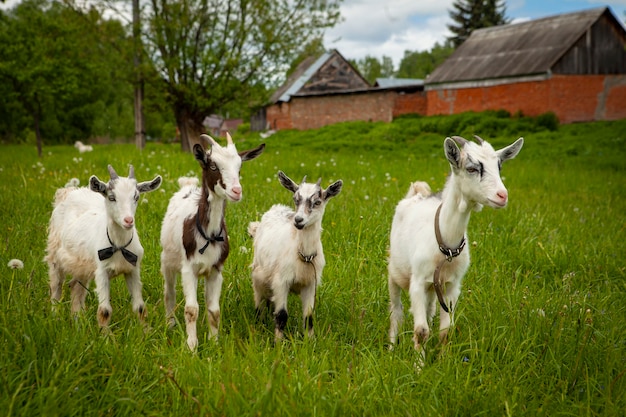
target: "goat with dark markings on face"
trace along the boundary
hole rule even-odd
[[[461,282],[470,264],[469,249],[465,245],[467,228],[472,209],[478,211],[485,205],[495,208],[506,207],[508,200],[508,192],[500,177],[500,169],[503,162],[514,158],[523,147],[523,137],[504,148],[496,151],[490,144],[476,136],[477,144],[456,136],[444,139],[444,150],[452,171],[440,196],[431,194],[428,184],[421,182],[412,183],[407,195],[397,205],[391,228],[388,273],[388,282],[390,298],[390,329],[389,334],[391,345],[395,344],[403,317],[401,298],[402,289],[408,291],[414,320],[414,345],[419,354],[418,362],[421,367],[424,363],[424,345],[430,334],[429,325],[435,313],[437,298],[440,303],[440,340],[445,343],[452,320],[452,314],[459,296]]]
[[[262,217],[261,221],[250,223],[248,230],[254,241],[254,257],[252,265],[252,278],[254,293],[254,302],[258,315],[262,312],[264,300],[268,305],[273,303],[274,311],[276,340],[282,339],[288,317],[287,308],[287,299],[290,292],[300,294],[305,329],[309,336],[313,336],[313,313],[317,286],[320,284],[325,261],[321,240],[322,220],[327,202],[341,191],[343,183],[340,179],[323,190],[320,185],[321,178],[314,184],[305,182],[306,176],[299,185],[279,170],[278,177],[281,185],[293,193],[295,211],[285,205],[275,204]]]
[[[205,298],[211,337],[217,338],[220,316],[220,308],[219,303],[223,279],[222,274],[223,265],[229,253],[229,242],[224,215],[227,200],[235,202],[242,200],[242,189],[239,179],[240,170],[242,162],[251,160],[259,156],[264,150],[264,143],[251,150],[238,152],[229,133],[227,135],[228,146],[222,147],[209,135],[201,135],[201,139],[206,143],[207,150],[199,144],[194,145],[193,152],[202,169],[202,181],[200,187],[192,180],[188,178],[179,179],[180,188],[170,200],[163,222],[161,233],[161,271],[164,277],[164,298],[167,320],[170,326],[175,325],[174,313],[176,302],[176,275],[180,273],[185,301],[185,317],[188,347],[193,351],[198,344],[196,325],[199,312],[197,297],[198,277],[205,276]]]

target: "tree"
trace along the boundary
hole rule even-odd
[[[262,86],[274,83],[289,66],[305,45],[322,35],[324,29],[331,27],[339,20],[339,0],[260,0],[251,2],[244,0],[150,0],[144,44],[147,55],[154,66],[167,93],[181,137],[181,148],[188,152],[203,131],[202,122],[207,115],[221,113],[235,103],[248,103],[252,106],[266,100],[267,91]]]
[[[447,42],[443,45],[436,43],[430,51],[405,51],[396,74],[397,78],[412,78],[423,79],[451,55],[454,50],[452,46],[451,42]]]
[[[119,22],[105,21],[98,12],[92,9],[84,13],[79,13],[59,3],[46,0],[25,0],[10,11],[0,13],[0,83],[2,87],[3,99],[0,105],[0,135],[10,140],[34,132],[39,156],[41,154],[44,135],[54,141],[84,139],[92,134],[96,119],[111,106],[121,86],[113,80],[123,66],[121,58],[111,54],[108,45],[120,38],[124,39],[124,31]]]
[[[374,84],[377,78],[385,78],[393,76],[394,74],[393,62],[391,58],[387,56],[383,56],[381,61],[374,57],[367,55],[366,57],[357,61],[356,66],[361,74],[370,84]]]
[[[448,11],[450,16],[455,23],[447,25],[448,29],[455,35],[447,39],[453,42],[455,48],[461,45],[469,36],[473,30],[488,27],[506,24],[511,20],[505,17],[506,7],[503,0],[456,0],[453,4],[453,10]]]

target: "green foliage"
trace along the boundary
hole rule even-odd
[[[359,60],[355,63],[355,66],[363,77],[372,85],[374,85],[377,78],[388,78],[394,75],[393,61],[387,56],[383,56],[381,61],[376,58],[368,55],[364,58]]]
[[[208,323],[204,315],[198,322],[200,342],[197,354],[187,350],[184,324],[168,331],[165,321],[159,260],[159,232],[169,198],[178,189],[177,177],[200,172],[196,161],[174,144],[148,143],[142,152],[131,145],[96,145],[93,152],[80,155],[70,146],[47,146],[40,160],[31,145],[3,146],[0,155],[0,303],[0,407],[5,415],[241,415],[311,416],[316,415],[538,415],[620,416],[626,408],[626,306],[626,266],[623,261],[626,202],[626,120],[559,126],[557,130],[547,129],[539,119],[492,112],[448,117],[403,117],[391,123],[350,122],[304,132],[280,131],[266,139],[266,153],[242,167],[243,202],[226,207],[231,252],[225,264],[220,341],[207,341]],[[414,180],[426,180],[435,191],[442,188],[450,168],[443,153],[443,138],[452,134],[479,135],[499,149],[522,135],[526,142],[518,158],[503,164],[502,175],[511,197],[507,209],[485,209],[472,215],[468,232],[472,261],[463,285],[449,344],[441,348],[434,337],[427,345],[427,366],[416,371],[409,312],[396,349],[388,351],[388,306],[386,261],[389,229],[395,206]],[[123,278],[111,281],[113,314],[110,332],[101,332],[96,321],[97,296],[91,290],[84,314],[71,318],[67,288],[57,314],[51,313],[44,256],[46,233],[54,191],[75,176],[84,186],[92,173],[104,179],[108,162],[122,173],[131,162],[140,180],[164,175],[162,189],[143,196],[136,217],[145,255],[141,271],[149,317],[143,327],[132,312]],[[291,195],[279,185],[275,174],[280,168],[293,178],[322,178],[322,185],[343,178],[344,190],[327,206],[322,237],[327,262],[315,309],[316,339],[310,340],[303,335],[298,297],[290,298],[286,341],[274,346],[272,321],[255,319],[249,267],[253,249],[245,229],[274,203],[291,204]],[[256,133],[234,138],[240,151],[262,142]],[[177,319],[184,322],[182,292],[178,291]],[[8,269],[11,257],[24,261],[24,269]]]
[[[443,45],[436,43],[430,51],[405,51],[396,74],[397,78],[408,78],[425,79],[435,68],[446,60],[455,50],[450,43],[447,42]]]
[[[506,17],[506,6],[503,0],[456,0],[453,4],[453,9],[448,12],[454,23],[446,25],[453,34],[448,40],[452,42],[455,48],[459,46],[469,37],[473,30],[506,24],[511,20]]]

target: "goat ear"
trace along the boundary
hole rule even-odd
[[[193,148],[194,155],[196,160],[198,160],[203,168],[207,166],[207,155],[203,147],[199,144],[195,144]]]
[[[94,175],[90,177],[89,184],[91,190],[99,193],[106,197],[106,194],[107,184],[98,179],[95,175]]]
[[[327,200],[339,194],[342,188],[343,183],[342,180],[339,180],[329,186],[324,192],[324,200]]]
[[[137,184],[137,190],[141,193],[153,191],[159,188],[162,182],[162,176],[158,175],[151,181],[147,181]]]
[[[278,172],[278,177],[280,182],[283,186],[284,187],[293,193],[295,193],[298,189],[299,188],[297,184],[285,174],[281,171]]]
[[[524,141],[523,137],[520,138],[510,145],[506,147],[501,149],[496,152],[501,162],[511,159],[515,158],[520,151],[523,145]]]
[[[242,162],[244,161],[248,161],[254,159],[260,155],[264,151],[265,145],[264,143],[253,149],[245,151],[239,152],[239,156],[242,158]]]
[[[452,168],[456,169],[460,168],[461,160],[461,154],[460,150],[452,138],[449,137],[444,140],[444,146],[445,154]]]

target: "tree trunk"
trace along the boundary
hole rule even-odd
[[[176,122],[180,133],[181,145],[181,150],[184,152],[191,152],[195,143],[200,143],[199,137],[204,131],[204,127],[201,122],[195,121],[185,109],[176,108],[175,111]]]
[[[140,26],[139,0],[132,0],[133,16],[133,20],[134,60],[134,68],[136,75],[134,97],[135,134],[135,140],[136,146],[139,150],[143,150],[146,142],[145,127],[145,123],[143,109],[144,83],[141,68],[141,51]]]
[[[38,95],[35,93],[34,99],[35,99],[35,107],[32,113],[33,117],[34,128],[35,132],[38,156],[40,159],[42,156],[42,138],[40,128],[40,123],[41,105],[38,99]]]

